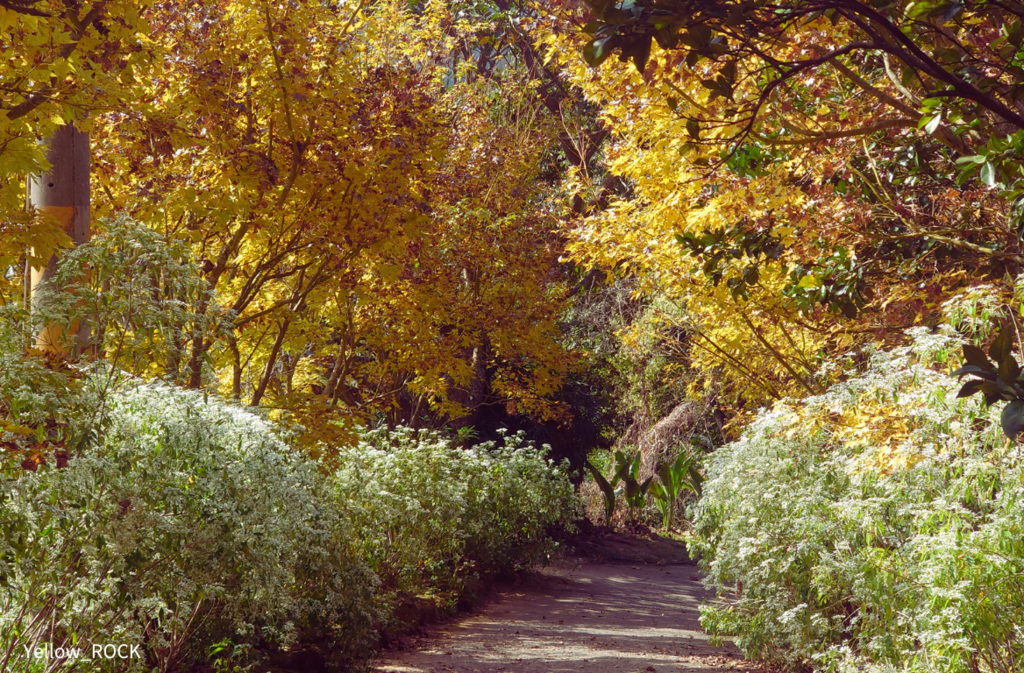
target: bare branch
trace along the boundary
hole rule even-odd
[[[896,119],[882,121],[867,127],[818,133],[800,132],[807,137],[795,139],[776,139],[758,136],[759,140],[771,145],[797,145],[812,144],[820,141],[865,135],[871,135],[882,130],[899,127],[908,127],[912,128],[917,125],[917,121],[912,119]]]

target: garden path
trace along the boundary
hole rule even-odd
[[[472,615],[441,626],[405,646],[405,650],[388,653],[374,664],[374,673],[694,673],[708,671],[754,671],[758,667],[743,660],[735,646],[712,647],[698,624],[700,602],[715,598],[702,586],[697,568],[691,563],[660,559],[656,563],[636,565],[575,560],[545,569],[499,593],[498,597]]]

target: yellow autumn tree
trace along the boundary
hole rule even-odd
[[[732,395],[749,401],[820,392],[830,379],[821,366],[826,355],[840,354],[866,338],[888,340],[905,327],[937,319],[941,302],[966,283],[973,270],[1014,256],[974,242],[988,224],[967,224],[965,207],[999,220],[1007,205],[982,187],[955,188],[951,175],[923,164],[954,166],[950,148],[964,150],[963,142],[947,128],[900,100],[907,89],[884,68],[850,59],[842,49],[858,38],[856,27],[821,14],[787,25],[787,38],[725,60],[713,58],[734,42],[706,31],[706,44],[694,42],[704,29],[697,25],[678,48],[665,49],[648,39],[649,52],[584,32],[587,9],[563,10],[544,38],[548,57],[597,107],[614,140],[606,145],[606,169],[629,184],[628,194],[610,195],[590,176],[578,174],[576,192],[591,195],[591,210],[577,222],[570,250],[577,261],[639,278],[641,293],[663,295],[680,308],[664,319],[684,322],[689,357],[705,372],[724,371]],[[822,64],[772,80],[773,65],[816,60]],[[1010,229],[998,222],[1000,240]],[[614,51],[623,58],[604,60]]]
[[[47,168],[44,146],[39,142],[64,124],[73,124],[88,132],[97,112],[138,100],[134,70],[149,67],[149,54],[144,48],[148,26],[144,15],[149,2],[107,1],[68,3],[49,0],[13,2],[0,5],[0,145],[0,269],[7,271],[29,256],[34,264],[45,263],[57,249],[71,242],[54,220],[25,210],[25,175],[44,173]],[[0,302],[7,303],[21,293],[21,275],[13,272],[0,276]]]
[[[556,324],[564,292],[558,260],[561,250],[551,199],[553,179],[538,176],[559,132],[529,93],[537,84],[501,50],[492,50],[489,68],[453,56],[482,28],[438,1],[414,11],[397,3],[329,7],[316,2],[252,3],[163,3],[143,11],[145,64],[133,72],[135,102],[93,114],[95,218],[125,214],[170,240],[187,243],[210,291],[192,310],[203,315],[215,308],[224,321],[221,331],[182,328],[156,350],[172,355],[151,360],[146,373],[192,387],[213,387],[247,405],[267,407],[305,425],[312,446],[335,439],[355,422],[385,416],[393,421],[413,422],[419,412],[468,425],[484,403],[549,419],[561,413],[550,400],[571,357],[558,345]]]
[[[392,278],[379,278],[370,288],[375,297],[366,305],[366,338],[390,356],[378,358],[381,366],[405,373],[415,409],[432,407],[472,425],[483,400],[505,406],[511,414],[528,413],[543,418],[560,414],[547,398],[557,390],[571,357],[558,343],[557,320],[564,304],[565,278],[556,268],[562,247],[552,201],[552,187],[539,178],[544,153],[556,142],[557,130],[551,120],[540,116],[522,73],[506,73],[496,79],[461,83],[447,90],[441,105],[455,124],[446,155],[431,185],[431,228],[388,256]],[[386,320],[388,315],[402,316],[399,322]]]

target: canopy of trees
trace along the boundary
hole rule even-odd
[[[1018,440],[1024,427],[1019,325],[1024,310],[1024,4],[1011,0],[0,0],[0,442],[6,486],[57,473],[91,448],[121,452],[136,427],[153,428],[163,390],[178,443],[190,447],[194,406],[213,398],[217,428],[233,417],[273,439],[275,456],[302,456],[295,469],[312,480],[319,469],[341,489],[331,508],[352,506],[364,552],[386,591],[425,590],[437,576],[455,576],[502,545],[496,567],[512,567],[546,537],[543,527],[576,515],[568,474],[584,480],[586,466],[610,523],[624,494],[631,524],[658,507],[667,528],[684,498],[701,499],[692,529],[720,586],[747,586],[736,611],[709,611],[709,629],[746,638],[747,652],[804,668],[860,638],[873,662],[953,661],[942,670],[1019,670],[1023,601],[1020,501],[1001,498],[1021,491]],[[51,208],[26,204],[26,182],[49,175],[47,140],[59,129],[87,132],[91,148],[91,241],[72,241]],[[377,470],[381,490],[396,491],[391,456],[419,480],[424,503],[366,505],[377,497],[361,480],[365,469]],[[978,572],[957,601],[978,610],[974,641],[954,635],[968,617],[948,617],[967,560]],[[214,464],[265,444],[217,439],[194,449]],[[902,594],[904,629],[888,642],[898,573],[931,583]],[[763,501],[800,489],[805,532]],[[972,542],[944,560],[918,554],[927,536]],[[425,537],[398,554],[387,517]],[[503,474],[488,492],[446,490],[445,478],[482,481]],[[39,334],[78,335],[79,348],[47,349]],[[794,541],[816,540],[788,568],[774,565]],[[106,502],[101,525],[120,526],[130,507]],[[572,458],[569,471],[528,443],[556,444],[554,456]],[[50,263],[38,296],[24,277]],[[142,488],[126,471],[114,480],[138,499]],[[125,455],[161,455],[162,445],[132,445]],[[934,511],[919,521],[903,514],[925,500]],[[1002,585],[1010,598],[994,604],[986,582]],[[128,395],[111,383],[129,381],[147,392]],[[1001,425],[987,406],[1006,404]]]
[[[591,176],[579,175],[580,189],[593,194],[587,216],[577,222],[574,258],[638,276],[650,291],[666,293],[681,306],[687,339],[680,353],[715,378],[723,371],[729,390],[747,400],[820,392],[830,376],[822,367],[827,354],[854,353],[863,342],[898,339],[906,327],[939,321],[943,303],[978,282],[1016,276],[1021,270],[1019,223],[1021,115],[1020,58],[1022,8],[1010,3],[740,2],[596,3],[562,12],[544,39],[576,84],[600,107],[603,124],[617,131],[617,141],[607,146],[607,167],[623,187],[611,190]]]
[[[181,301],[187,317],[125,350],[116,325],[96,325],[106,336],[98,353],[137,374],[218,390],[248,405],[274,408],[305,424],[314,443],[382,414],[393,422],[474,424],[484,405],[506,409],[508,414],[567,423],[567,409],[554,398],[575,358],[559,344],[557,323],[570,280],[560,256],[558,179],[567,162],[581,160],[562,132],[572,108],[535,103],[541,74],[530,40],[515,29],[526,10],[454,7],[312,3],[95,3],[89,7],[39,2],[4,4],[5,54],[21,67],[3,70],[4,264],[44,260],[67,239],[42,213],[22,213],[24,175],[44,169],[45,159],[37,140],[68,121],[92,133],[93,221],[122,216],[145,224],[196,266],[205,291],[182,296],[155,266],[151,301]],[[2,293],[8,302],[20,295],[20,277],[11,272]],[[118,255],[131,255],[131,240],[104,239]],[[123,329],[140,338],[142,310]],[[111,281],[101,272],[87,277],[94,290]]]
[[[195,270],[201,289],[186,295],[155,268],[149,300],[181,301],[183,314],[156,333],[129,314],[119,325],[95,324],[98,353],[136,374],[209,389],[302,422],[313,445],[366,419],[474,427],[485,410],[564,426],[589,414],[572,392],[603,358],[575,336],[567,312],[596,286],[576,270],[598,269],[634,283],[634,297],[665,300],[642,328],[624,323],[618,336],[627,347],[653,326],[672,366],[690,372],[690,388],[720,391],[739,410],[750,402],[820,392],[833,378],[829,357],[855,357],[863,343],[898,341],[905,327],[938,322],[944,302],[979,282],[1021,272],[1019,145],[1024,137],[1019,58],[1024,10],[1013,3],[719,2],[595,2],[588,5],[328,3],[68,3],[14,0],[3,4],[2,195],[4,265],[37,264],[70,242],[47,215],[21,208],[24,175],[46,170],[41,138],[69,122],[92,134],[93,221],[124,216],[146,226]],[[16,270],[5,275],[4,301],[17,300],[21,281]],[[111,280],[99,269],[76,280],[101,290]],[[131,238],[103,243],[125,259]]]

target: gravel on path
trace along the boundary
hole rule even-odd
[[[546,569],[506,591],[474,615],[443,625],[407,645],[405,650],[385,654],[372,668],[377,673],[668,673],[692,673],[710,671],[758,671],[757,665],[744,661],[735,646],[712,647],[698,624],[700,602],[715,599],[700,583],[699,573],[695,565],[614,565],[578,562]]]

